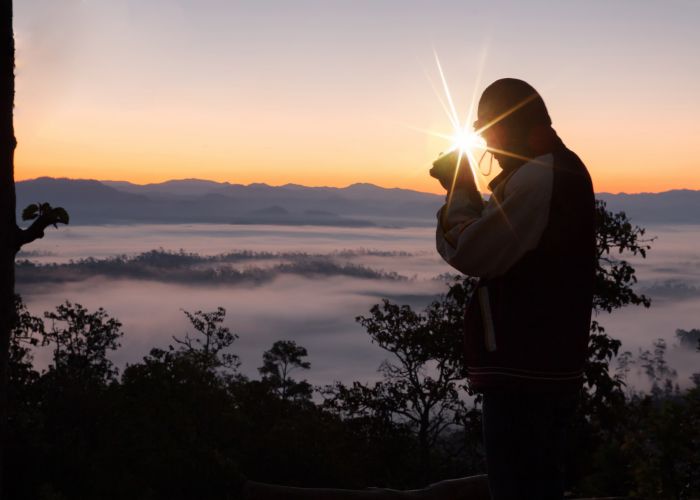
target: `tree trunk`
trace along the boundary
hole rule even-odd
[[[430,480],[432,475],[430,459],[430,449],[428,431],[430,421],[428,415],[422,417],[418,433],[419,449],[419,463],[421,471],[422,484],[427,484]]]
[[[14,314],[14,261],[16,245],[16,207],[13,163],[15,146],[13,119],[14,93],[14,48],[12,0],[0,0],[0,499],[3,495],[3,483],[2,476],[5,469],[4,462],[10,458],[5,455],[8,409],[7,405],[8,383],[9,343]]]

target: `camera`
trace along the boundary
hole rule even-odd
[[[473,183],[473,177],[469,163],[468,155],[458,149],[456,149],[442,155],[438,159],[433,162],[432,167],[429,172],[431,176],[437,179],[446,190],[450,190],[455,178],[455,172],[459,161],[459,168],[461,173],[466,175]]]

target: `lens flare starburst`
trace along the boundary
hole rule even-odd
[[[477,102],[477,90],[479,86],[485,61],[485,56],[481,61],[469,106],[464,121],[460,119],[441,64],[436,51],[433,51],[444,97],[440,92],[428,73],[426,75],[452,127],[451,133],[413,128],[415,130],[443,139],[450,144],[449,152],[457,152],[456,166],[447,198],[448,211],[451,204],[456,182],[459,177],[459,167],[466,163],[469,167],[477,189],[481,192],[485,192],[484,179],[490,174],[491,169],[486,173],[480,172],[480,162],[488,151],[492,155],[507,156],[528,161],[537,161],[516,153],[489,146],[481,134],[495,125],[536,98],[537,94],[531,95],[497,116],[489,118],[487,122],[476,130],[471,130]],[[502,213],[506,223],[510,226],[508,219],[497,199],[490,198],[495,201],[496,207]],[[481,152],[479,162],[475,157]],[[469,162],[462,161],[465,156]]]
[[[479,135],[473,132],[462,130],[457,130],[451,137],[452,143],[449,150],[454,150],[459,149],[463,152],[477,150],[485,150],[487,147],[485,140]]]
[[[487,150],[486,141],[478,134],[482,131],[474,132],[471,127],[475,112],[477,93],[483,67],[483,60],[478,72],[471,99],[464,120],[461,120],[453,99],[437,52],[433,51],[442,89],[441,94],[428,74],[428,78],[439,102],[442,106],[452,127],[451,133],[425,131],[432,135],[449,141],[449,151],[457,151],[457,166],[452,183],[453,187],[459,173],[459,166],[463,164],[462,160],[466,155],[476,186],[480,191],[484,191],[483,184],[484,177],[478,170],[478,162],[475,155],[481,152],[481,158]],[[452,188],[448,195],[448,205],[451,201]]]
[[[483,192],[485,177],[491,172],[482,173],[478,167],[487,152],[493,154],[512,157],[532,162],[532,158],[527,158],[518,154],[489,146],[483,138],[481,134],[533,100],[537,95],[532,95],[493,118],[476,130],[472,130],[472,124],[476,114],[477,94],[485,61],[485,57],[481,60],[468,109],[464,120],[460,120],[442,65],[436,51],[434,51],[435,62],[440,80],[441,93],[428,73],[426,75],[452,127],[451,132],[414,129],[442,139],[449,143],[449,152],[458,151],[458,167],[464,163],[468,163],[476,185],[479,190]],[[458,175],[457,167],[453,181],[453,187]],[[465,155],[469,162],[461,162]],[[479,155],[479,161],[475,158]]]

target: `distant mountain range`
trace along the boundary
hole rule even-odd
[[[139,185],[123,181],[101,181],[43,177],[17,183],[17,205],[19,211],[28,204],[47,201],[56,206],[63,206],[70,212],[72,224],[195,223],[268,224],[354,226],[391,226],[432,225],[437,210],[445,200],[443,196],[398,188],[388,189],[369,184],[354,184],[344,188],[310,187],[292,184],[277,186],[262,184],[243,185],[194,179],[173,180],[155,184]],[[597,194],[614,211],[624,210],[635,223],[681,224],[700,223],[700,191],[676,190],[660,193],[622,194]]]
[[[616,211],[624,211],[633,222],[647,224],[700,224],[700,191],[680,189],[667,191],[659,193],[620,194],[598,193],[595,197],[606,202],[609,209]]]
[[[165,223],[212,223],[359,226],[386,225],[399,226],[431,223],[443,197],[432,194],[400,189],[386,189],[369,184],[354,184],[345,188],[309,187],[291,184],[276,187],[263,184],[242,185],[193,179],[169,181],[157,184],[137,185],[128,182],[42,178],[17,183],[18,210],[31,203],[47,201],[56,206],[63,206],[70,214],[73,224]]]

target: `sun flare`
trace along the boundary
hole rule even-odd
[[[465,130],[456,130],[452,137],[452,143],[450,149],[454,150],[458,149],[464,153],[468,151],[473,152],[476,150],[485,150],[487,147],[485,140],[478,134]]]
[[[465,155],[473,177],[477,187],[480,191],[484,192],[484,176],[478,169],[477,152],[482,159],[484,153],[488,150],[486,142],[479,134],[482,130],[473,131],[471,126],[475,113],[477,90],[483,67],[483,61],[475,83],[470,104],[465,117],[461,119],[454,102],[438,54],[434,52],[435,60],[444,97],[440,93],[431,81],[432,87],[452,126],[452,133],[431,133],[434,135],[449,140],[450,144],[449,151],[459,151],[458,165],[462,164],[461,160]],[[448,203],[451,202],[452,189],[448,195]],[[455,180],[457,177],[457,170],[455,170]]]
[[[450,123],[452,130],[449,132],[410,127],[412,129],[442,139],[450,145],[444,149],[445,153],[458,152],[457,160],[457,167],[454,174],[453,187],[458,177],[458,169],[465,164],[470,170],[478,190],[484,193],[487,189],[486,182],[492,171],[491,166],[495,154],[531,161],[532,159],[513,152],[502,150],[488,145],[481,134],[488,129],[532,101],[537,95],[530,96],[493,118],[476,130],[472,130],[472,124],[476,114],[477,92],[484,67],[484,60],[479,68],[470,103],[463,120],[457,110],[438,55],[434,52],[435,60],[440,81],[441,92],[426,71],[426,75],[438,100]],[[486,172],[481,170],[481,163],[487,153],[491,153],[491,158]],[[451,202],[453,188],[448,191],[448,206]]]

